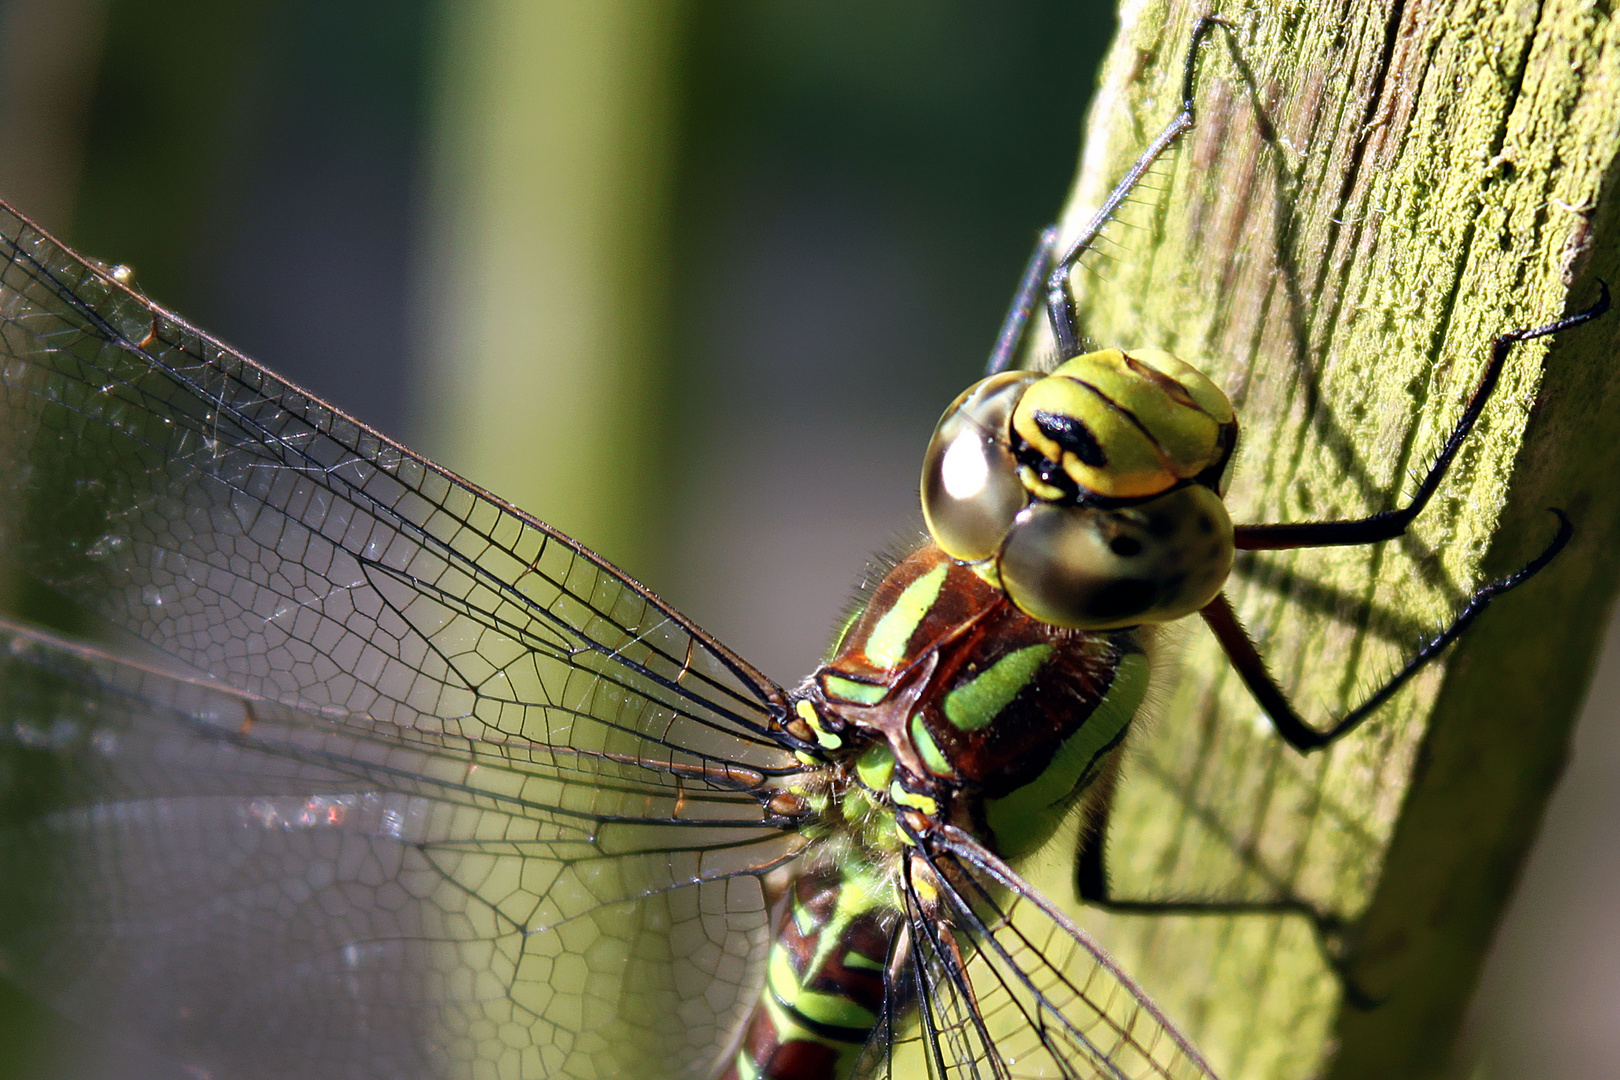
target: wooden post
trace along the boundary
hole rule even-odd
[[[1374,1007],[1350,1004],[1304,919],[1285,916],[1084,917],[1228,1077],[1431,1077],[1466,1071],[1452,1047],[1490,938],[1560,769],[1617,581],[1620,528],[1620,365],[1613,364],[1620,314],[1513,352],[1501,385],[1436,498],[1407,537],[1378,546],[1243,557],[1231,594],[1278,676],[1308,716],[1320,721],[1357,703],[1485,580],[1513,571],[1553,538],[1555,505],[1575,520],[1575,540],[1545,573],[1493,606],[1461,643],[1345,742],[1307,759],[1280,743],[1200,625],[1180,631],[1168,653],[1176,675],[1155,721],[1138,732],[1106,848],[1115,891],[1123,896],[1298,897],[1348,921],[1344,971]],[[1115,243],[1075,275],[1086,332],[1100,344],[1164,346],[1205,367],[1237,404],[1244,434],[1230,503],[1239,522],[1352,518],[1403,502],[1467,400],[1499,332],[1546,323],[1595,302],[1600,278],[1620,286],[1613,185],[1620,142],[1620,24],[1591,3],[1343,0],[1335,3],[1218,3],[1252,83],[1218,33],[1202,54],[1198,126],[1107,236]],[[1091,115],[1084,162],[1064,223],[1071,233],[1175,109],[1182,57],[1199,3],[1127,2]],[[1261,138],[1262,112],[1279,138]]]

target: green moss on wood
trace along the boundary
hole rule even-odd
[[[1551,539],[1555,504],[1576,519],[1576,541],[1546,574],[1494,607],[1441,666],[1420,676],[1366,727],[1326,754],[1306,760],[1280,743],[1200,626],[1176,632],[1178,679],[1140,739],[1117,803],[1108,849],[1116,891],[1131,896],[1301,897],[1353,922],[1348,967],[1379,1008],[1348,1007],[1309,930],[1297,917],[1097,918],[1106,941],[1231,1078],[1446,1076],[1456,1032],[1495,924],[1561,764],[1616,583],[1620,369],[1611,363],[1620,316],[1598,325],[1516,349],[1495,400],[1412,536],[1376,547],[1259,556],[1241,562],[1233,596],[1282,681],[1317,720],[1355,704],[1483,580],[1511,571]],[[1099,344],[1163,346],[1203,365],[1232,394],[1245,429],[1231,505],[1240,522],[1354,517],[1393,505],[1432,458],[1475,382],[1496,333],[1545,322],[1592,302],[1598,276],[1617,281],[1613,179],[1620,142],[1620,29],[1601,8],[1579,2],[1222,4],[1281,147],[1264,143],[1249,92],[1223,41],[1205,50],[1198,129],[1109,236],[1118,245],[1076,277],[1087,331]],[[1065,222],[1073,229],[1173,110],[1181,55],[1199,4],[1127,3],[1089,124],[1086,157]]]

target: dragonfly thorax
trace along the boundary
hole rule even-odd
[[[1009,858],[1038,847],[1107,770],[1146,687],[1148,665],[1137,631],[1091,632],[1053,626],[1024,614],[981,575],[930,543],[904,560],[887,575],[840,639],[833,656],[802,687],[798,710],[824,749],[848,771],[849,783],[896,808],[910,808],[961,826]]]
[[[1194,612],[1218,594],[1232,562],[1232,526],[1221,499],[1237,434],[1235,415],[1223,392],[1196,369],[1163,350],[1107,350],[1075,356],[1050,373],[1004,372],[981,380],[952,403],[937,427],[924,460],[922,504],[932,537],[950,556],[973,565],[1025,613],[1054,625],[1097,630],[1169,621]]]

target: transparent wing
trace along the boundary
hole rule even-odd
[[[569,539],[374,433],[152,305],[0,205],[0,606],[103,637],[130,664],[10,624],[0,744],[17,765],[0,772],[6,859],[50,867],[0,915],[0,961],[62,1000],[100,1010],[218,1076],[399,1076],[389,1062],[420,1061],[451,1075],[586,1076],[691,1072],[750,989],[766,914],[759,874],[787,857],[799,840],[772,824],[756,792],[797,765],[775,738],[782,691],[639,586]]]
[[[920,1015],[921,1038],[907,1052],[923,1061],[929,1076],[957,1080],[1023,1080],[1027,1078],[1106,1078],[1110,1080],[1213,1080],[1213,1074],[1197,1052],[1142,992],[1086,934],[1000,860],[960,830],[944,828],[940,848],[928,856],[923,889],[910,885],[908,935],[914,944],[908,969]],[[910,1075],[916,1065],[898,1068],[897,1075]]]
[[[0,206],[0,539],[8,571],[232,686],[301,708],[361,713],[423,730],[712,762],[724,760],[777,769],[788,759],[769,735],[781,693],[768,679],[692,627],[682,616],[578,544],[336,411],[132,292]]]
[[[323,716],[132,664],[7,623],[0,630],[0,795],[0,950],[7,972],[71,1014],[158,1049],[198,1076],[243,1078],[474,1075],[531,1076],[702,1075],[755,995],[770,922],[759,875],[791,857],[800,838],[770,826],[740,772],[726,786],[690,778],[655,801],[646,792],[659,767],[588,756],[558,759],[509,742],[473,744],[362,717]]]

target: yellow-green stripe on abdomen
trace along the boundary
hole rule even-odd
[[[791,905],[770,947],[766,985],[748,1021],[742,1040],[721,1080],[843,1080],[850,1075],[883,1010],[885,971],[896,913],[882,880],[856,870],[846,874],[834,869],[803,875],[793,883]]]

